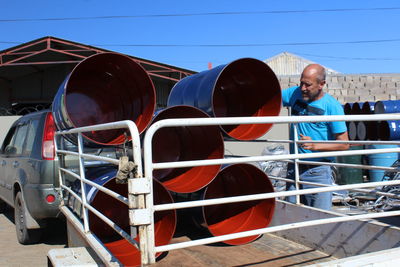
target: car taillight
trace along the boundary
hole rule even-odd
[[[49,203],[53,203],[56,199],[56,197],[54,195],[50,194],[46,196],[46,201]]]
[[[55,154],[54,136],[55,130],[56,130],[52,113],[48,113],[46,117],[42,142],[42,158],[45,160],[54,160]]]

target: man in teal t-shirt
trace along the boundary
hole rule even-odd
[[[344,115],[343,108],[337,100],[327,93],[322,90],[326,82],[326,76],[325,69],[321,66],[317,64],[310,64],[303,70],[300,81],[300,86],[296,87],[292,87],[282,91],[282,96],[283,106],[291,106],[291,115],[303,116],[328,115]],[[335,140],[348,141],[347,129],[344,122],[312,122],[308,123],[297,123],[298,139],[303,140]],[[300,179],[303,181],[326,184],[331,184],[331,170],[329,166],[303,165],[299,165],[300,175]],[[309,153],[327,151],[347,150],[349,146],[346,144],[334,143],[336,144],[318,143],[305,143],[298,146],[299,153]],[[323,209],[330,209],[332,201],[332,192],[327,192],[302,196],[302,203],[311,206]],[[326,157],[322,158],[307,159],[313,161],[331,162],[335,159],[331,157]],[[295,184],[287,183],[287,190],[293,190]],[[295,196],[286,198],[289,202],[295,202]],[[289,175],[294,177],[294,173],[293,168],[289,168]],[[312,186],[302,185],[302,188],[313,188]],[[291,137],[294,133],[291,129]]]

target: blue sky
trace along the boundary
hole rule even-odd
[[[400,73],[400,1],[344,0],[331,1],[301,0],[272,1],[252,0],[213,1],[209,0],[193,1],[169,1],[117,0],[113,1],[95,0],[38,0],[34,1],[20,0],[11,1],[4,0],[1,7],[0,24],[0,50],[46,36],[52,36],[99,47],[118,52],[198,71],[206,70],[209,61],[214,66],[228,63],[241,57],[251,57],[263,60],[285,51],[290,52],[320,63],[343,73]],[[127,18],[91,19],[104,16],[132,16]],[[45,20],[53,18],[81,18],[79,19]],[[20,19],[33,19],[33,21],[20,21]],[[174,15],[172,16],[148,16],[150,15]],[[337,9],[348,9],[341,12]],[[325,11],[335,9],[339,11]]]

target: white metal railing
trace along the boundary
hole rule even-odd
[[[317,122],[321,121],[363,121],[386,120],[400,120],[400,114],[385,114],[381,115],[355,115],[335,116],[263,117],[207,118],[169,119],[156,122],[147,130],[144,140],[144,151],[143,155],[145,176],[142,172],[142,160],[140,138],[135,124],[131,121],[116,122],[79,128],[57,132],[57,135],[72,134],[77,134],[79,138],[78,147],[78,152],[57,149],[57,155],[71,155],[79,157],[80,166],[79,175],[62,167],[59,169],[60,177],[60,186],[71,193],[72,190],[63,184],[63,174],[68,173],[81,181],[81,196],[75,194],[85,210],[89,210],[108,224],[113,227],[116,232],[133,244],[136,244],[134,229],[139,228],[141,260],[143,265],[155,263],[155,253],[181,248],[223,241],[243,237],[307,226],[361,219],[400,215],[400,212],[392,212],[376,213],[353,216],[346,216],[335,218],[294,223],[238,233],[155,247],[154,224],[154,212],[166,210],[187,208],[246,201],[258,200],[323,192],[328,192],[340,190],[353,190],[391,185],[399,185],[400,181],[386,181],[369,183],[331,186],[314,184],[322,188],[300,189],[299,185],[305,183],[296,178],[297,190],[213,199],[182,202],[178,203],[154,205],[153,200],[152,177],[153,170],[159,169],[240,163],[266,161],[289,160],[295,162],[295,166],[306,163],[302,160],[312,158],[357,155],[366,155],[382,153],[400,152],[400,148],[375,149],[323,152],[304,154],[271,155],[236,158],[230,158],[173,162],[153,163],[152,146],[152,138],[158,130],[165,127],[247,124]],[[104,161],[118,166],[119,160],[83,153],[82,132],[114,129],[127,128],[132,136],[133,157],[135,165],[137,166],[136,177],[146,181],[148,185],[148,192],[138,189],[139,184],[132,181],[138,179],[129,179],[128,186],[128,198],[123,197],[84,178],[85,159]],[[131,230],[130,236],[117,226],[113,222],[97,211],[86,202],[83,184],[88,184],[128,205]],[[133,219],[134,211],[139,209],[146,212],[145,215],[149,217],[145,220],[151,223],[138,226]],[[84,216],[84,231],[89,233],[90,229],[87,217]],[[348,143],[373,143],[370,141],[348,141]],[[375,169],[397,171],[393,168],[379,167]],[[314,142],[322,141],[306,141],[294,140],[295,143]],[[342,167],[356,167],[351,164],[343,164]],[[400,144],[400,142],[387,141],[387,144]],[[334,163],[320,163],[326,165],[334,165]],[[306,161],[307,165],[314,163]],[[361,164],[356,168],[362,168]],[[333,143],[338,141],[327,141]]]
[[[78,157],[79,169],[79,174],[63,167],[63,160],[59,159],[59,177],[60,187],[66,191],[75,198],[75,200],[80,202],[82,206],[83,230],[85,235],[91,235],[89,226],[88,209],[108,225],[123,238],[136,247],[141,250],[146,249],[135,240],[136,234],[135,228],[131,226],[135,224],[130,220],[131,230],[131,235],[127,233],[114,222],[90,205],[86,199],[85,184],[92,186],[110,196],[127,205],[129,208],[144,209],[144,199],[143,195],[137,197],[129,193],[127,198],[85,178],[85,159],[96,160],[103,162],[107,162],[115,165],[119,165],[119,160],[107,157],[99,156],[82,152],[84,145],[82,135],[83,132],[104,130],[117,129],[126,129],[130,133],[134,158],[134,162],[136,169],[134,178],[140,178],[144,181],[142,168],[140,138],[138,130],[135,124],[131,121],[116,122],[78,128],[56,132],[54,137],[56,156],[65,155],[70,155]],[[77,141],[78,152],[66,150],[58,149],[58,136],[68,135],[66,134],[77,134]],[[69,186],[65,185],[64,173],[72,176],[80,181],[80,193],[74,192]],[[139,232],[141,236],[146,236],[146,232],[143,227],[139,227]],[[128,181],[128,191],[133,193],[131,178]],[[65,198],[60,191],[61,199]],[[61,205],[65,205],[64,200]]]
[[[160,129],[166,127],[191,126],[220,125],[255,124],[274,123],[326,122],[337,121],[361,121],[400,120],[400,114],[384,114],[380,115],[355,115],[321,116],[299,116],[259,117],[207,118],[183,119],[172,119],[162,120],[155,123],[147,130],[144,140],[144,155],[145,177],[149,180],[152,176],[153,170],[158,169],[175,168],[238,163],[280,160],[294,160],[296,169],[295,174],[295,178],[296,190],[283,192],[278,192],[232,197],[204,200],[191,201],[169,204],[154,205],[152,194],[146,195],[146,207],[153,212],[158,211],[221,204],[264,199],[291,196],[296,196],[299,202],[299,195],[326,192],[330,192],[340,190],[346,190],[384,186],[400,184],[399,180],[335,186],[321,186],[321,188],[315,188],[299,190],[299,184],[304,183],[299,180],[298,164],[305,163],[299,160],[313,158],[358,155],[371,155],[371,154],[400,152],[400,148],[372,149],[343,151],[321,152],[302,154],[296,154],[253,156],[249,157],[173,162],[153,163],[152,158],[152,139],[155,133]],[[206,244],[265,233],[300,227],[330,223],[343,221],[399,215],[399,211],[391,212],[377,213],[309,221],[249,231],[192,241],[183,242],[176,244],[155,247],[154,232],[154,222],[147,226],[147,246],[148,250],[141,253],[149,256],[141,263],[145,264],[150,264],[155,262],[155,254],[158,252],[204,244]],[[301,143],[308,143],[309,141],[294,140],[294,144]],[[347,143],[377,143],[369,141],[365,142],[351,141]],[[400,144],[400,142],[391,142],[384,142],[390,144]],[[343,143],[339,141],[328,141],[331,143]],[[312,142],[320,142],[322,141],[310,141]]]

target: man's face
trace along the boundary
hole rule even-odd
[[[303,73],[300,80],[300,84],[302,95],[303,100],[308,101],[306,102],[318,100],[319,99],[323,96],[322,89],[324,85],[325,81],[319,82],[316,77],[317,76],[315,72],[313,73],[307,72],[303,72]]]

